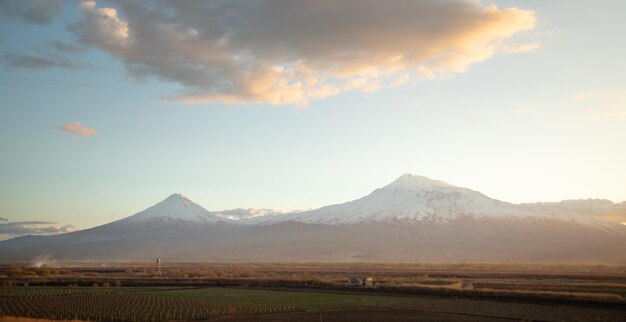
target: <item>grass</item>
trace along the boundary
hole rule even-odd
[[[408,305],[418,302],[420,298],[358,294],[347,294],[316,292],[288,291],[209,287],[210,288],[178,288],[156,287],[124,287],[113,289],[129,294],[204,299],[229,303],[241,303],[275,305],[279,305],[293,307],[299,310],[316,310],[368,306],[389,306]]]

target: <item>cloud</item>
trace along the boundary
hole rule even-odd
[[[221,103],[257,103],[305,105],[312,100],[333,96],[348,91],[370,92],[404,84],[421,78],[434,79],[465,72],[470,65],[483,61],[505,49],[505,41],[517,33],[535,28],[535,12],[516,8],[499,8],[493,5],[483,6],[477,1],[432,0],[418,1],[393,0],[385,1],[352,0],[336,1],[305,0],[296,2],[285,0],[247,1],[166,1],[157,5],[137,1],[117,2],[115,7],[102,7],[90,0],[78,5],[83,18],[68,28],[82,44],[102,49],[124,64],[130,75],[139,79],[154,78],[180,84],[182,90],[168,99],[186,104]]]
[[[31,234],[40,235],[48,235],[66,233],[76,231],[75,227],[71,225],[60,226],[56,222],[42,221],[24,221],[20,222],[12,222],[0,224],[0,235],[14,236],[18,236]]]
[[[525,53],[532,52],[536,50],[540,47],[540,43],[531,43],[533,44],[528,44],[513,46],[507,45],[503,46],[502,51],[508,54],[521,53]]]
[[[48,46],[56,50],[61,52],[72,53],[79,53],[84,52],[87,48],[78,44],[69,42],[61,41],[53,41],[48,44]]]
[[[534,110],[535,109],[530,106],[520,106],[522,107],[518,107],[511,110],[512,113],[519,116],[528,114]]]
[[[0,3],[0,14],[13,19],[19,19],[27,23],[33,24],[44,25],[50,24],[55,16],[61,11],[63,3],[61,0],[2,0]]]
[[[626,119],[626,93],[619,91],[593,91],[576,95],[571,98],[572,103],[583,109],[583,113],[588,120],[615,120]]]
[[[218,211],[212,213],[218,216],[229,219],[238,220],[262,216],[271,216],[282,215],[288,213],[294,212],[298,212],[300,211],[286,210],[279,210],[260,208],[250,208],[246,209],[242,208],[237,208],[237,209]]]
[[[2,59],[5,65],[10,68],[19,68],[38,69],[57,68],[80,69],[84,67],[75,61],[65,58],[60,58],[51,56],[24,54],[6,53]]]
[[[9,68],[47,69],[50,68],[62,68],[78,70],[78,69],[93,70],[94,68],[89,64],[82,61],[78,55],[88,49],[88,48],[78,43],[59,41],[58,40],[45,43],[30,49],[27,53],[13,52],[9,52],[2,56],[2,60],[5,66]]]
[[[572,102],[577,103],[582,102],[591,97],[591,94],[589,93],[582,93],[584,94],[579,94],[572,97]]]
[[[87,137],[91,137],[96,135],[96,130],[92,128],[89,128],[84,126],[79,122],[76,122],[64,125],[58,127],[58,129],[76,134],[82,136]]]

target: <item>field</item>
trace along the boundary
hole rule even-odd
[[[0,314],[8,316],[18,316],[34,318],[63,319],[131,321],[142,320],[156,321],[167,320],[194,320],[228,316],[269,314],[283,312],[305,311],[357,307],[380,307],[395,305],[409,305],[418,299],[386,296],[327,293],[215,288],[174,288],[152,287],[129,287],[110,289],[45,287],[34,287],[25,289],[16,288],[2,289],[0,293]]]
[[[594,267],[518,266],[479,266],[359,264],[283,264],[189,263],[171,264],[163,268],[163,274],[156,277],[149,263],[127,263],[104,266],[100,264],[37,267],[13,264],[0,268],[0,316],[48,319],[110,321],[145,321],[222,319],[238,321],[320,321],[339,321],[357,318],[364,321],[406,320],[483,321],[515,319],[555,321],[626,321],[626,273],[622,267],[599,266]],[[373,276],[374,287],[365,288],[347,284],[347,276]]]
[[[85,288],[66,289],[57,287],[51,288],[6,289],[0,292],[0,316],[14,316],[45,319],[61,320],[132,321],[196,320],[227,316],[269,314],[273,313],[294,311],[294,308],[283,305],[268,305],[260,303],[234,302],[223,302],[211,300],[211,296],[176,296],[176,292],[168,296],[150,296],[157,289],[146,293],[145,289],[140,291],[124,289],[114,290],[105,289],[101,290]]]
[[[143,287],[141,288],[122,288],[121,292],[128,294],[148,296],[155,296],[165,298],[182,298],[189,299],[210,300],[228,304],[245,303],[275,307],[285,307],[285,310],[299,311],[343,308],[350,307],[373,306],[406,305],[414,303],[420,299],[409,297],[384,296],[372,294],[346,294],[330,292],[287,291],[258,289],[213,287],[207,288],[177,288]]]

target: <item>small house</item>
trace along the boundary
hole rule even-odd
[[[351,285],[365,287],[372,287],[373,285],[373,278],[371,277],[349,277],[348,280],[348,284]]]

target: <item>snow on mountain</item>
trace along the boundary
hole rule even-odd
[[[234,223],[243,225],[272,224],[290,221],[310,224],[343,225],[369,223],[445,223],[463,216],[469,216],[481,220],[503,220],[538,221],[547,219],[586,225],[604,229],[613,227],[617,223],[621,223],[619,216],[626,214],[624,205],[601,199],[575,200],[568,200],[556,203],[543,203],[513,204],[490,198],[477,191],[451,185],[445,182],[411,174],[404,174],[383,188],[377,189],[365,197],[345,203],[327,206],[315,210],[287,213],[270,209],[238,209],[219,211],[208,211],[181,194],[174,194],[153,206],[141,212],[110,224],[117,228],[137,224],[145,226],[160,224],[203,224]]]
[[[256,220],[268,224],[287,221],[293,221],[305,223],[336,225],[377,222],[443,223],[464,215],[471,216],[478,219],[492,219],[499,220],[512,219],[519,220],[542,219],[553,219],[590,225],[603,228],[610,224],[596,216],[592,216],[588,213],[553,207],[533,205],[518,205],[497,200],[488,197],[479,192],[465,188],[457,187],[444,182],[412,174],[405,174],[386,186],[377,190],[362,198],[345,203],[323,207],[316,210],[270,218],[264,221]]]
[[[579,200],[566,200],[558,202],[548,202],[526,203],[520,204],[520,206],[550,213],[564,212],[585,213],[595,214],[602,213],[618,208],[620,204],[615,204],[609,200],[603,199],[581,199]]]
[[[188,223],[213,224],[221,222],[229,222],[229,219],[217,216],[200,206],[181,194],[173,194],[162,201],[147,209],[129,217],[120,220],[114,223],[118,225],[157,223]]]
[[[328,261],[451,262],[458,261],[604,263],[623,265],[626,261],[626,227],[618,224],[619,216],[626,214],[626,205],[603,200],[589,200],[517,205],[492,199],[476,191],[415,175],[403,175],[392,183],[358,200],[304,212],[270,216],[244,217],[266,212],[239,209],[211,213],[178,193],[147,209],[127,218],[89,229],[53,236],[26,236],[0,242],[0,261],[31,260],[43,254],[56,259],[81,260],[146,260],[158,257],[181,260],[266,261]],[[245,219],[230,220],[223,215],[240,215]],[[606,213],[614,214],[618,219],[606,220]]]
[[[612,201],[604,199],[581,199],[577,200],[566,200],[558,202],[550,202],[528,203],[520,204],[520,206],[549,215],[556,216],[568,216],[576,218],[581,218],[580,221],[584,221],[584,218],[590,218],[596,221],[619,223],[626,221],[626,202],[620,203],[613,203]]]

